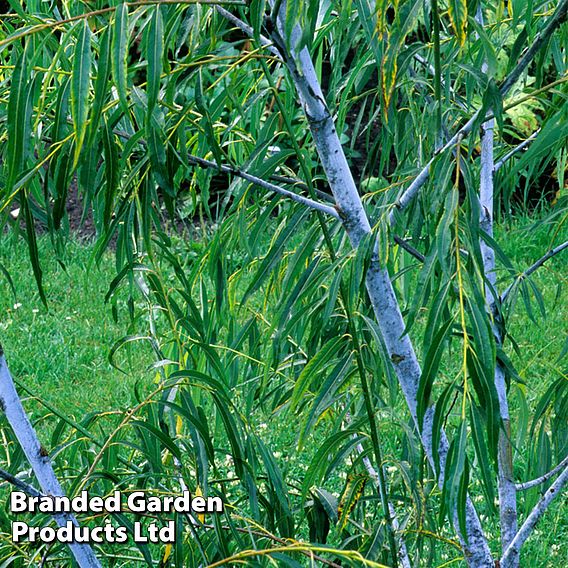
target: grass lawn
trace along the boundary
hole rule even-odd
[[[125,309],[120,312],[118,321],[114,321],[110,305],[104,302],[109,283],[116,273],[112,255],[106,255],[99,266],[89,266],[92,245],[76,242],[68,245],[64,261],[65,269],[56,261],[47,238],[39,239],[48,309],[43,306],[37,292],[25,246],[21,241],[16,243],[8,236],[0,238],[0,261],[12,276],[16,292],[14,298],[4,276],[0,274],[0,338],[12,372],[20,387],[20,392],[28,394],[27,406],[34,415],[46,416],[38,400],[43,400],[78,421],[88,413],[122,411],[133,405],[136,382],[148,388],[154,380],[154,371],[148,370],[153,356],[148,347],[138,344],[121,354],[120,361],[125,372],[119,371],[108,362],[111,346],[125,336],[144,332],[146,321],[130,321]],[[557,359],[566,341],[568,316],[568,251],[543,266],[533,278],[542,293],[547,312],[543,319],[533,303],[537,322],[532,324],[519,297],[509,330],[519,344],[519,354],[508,351],[526,386],[526,392],[531,410],[546,389],[565,369],[566,360],[558,364]],[[524,549],[523,562],[525,566],[555,566],[568,564],[568,511],[559,498]],[[524,269],[549,249],[551,232],[542,225],[527,235],[521,228],[534,222],[526,218],[517,220],[511,226],[499,225],[496,237],[519,270]],[[285,459],[293,442],[293,429],[282,429],[278,417],[258,416],[258,422],[266,432],[273,451],[284,469],[295,468],[299,464],[286,464]],[[51,429],[47,423],[39,430],[42,437],[47,437]],[[534,492],[527,497],[531,504],[537,496]],[[514,412],[517,403],[513,397],[511,403]],[[565,240],[559,234],[554,243]]]
[[[123,311],[118,322],[113,320],[110,305],[105,304],[105,295],[114,274],[114,264],[110,255],[106,256],[98,267],[87,268],[92,250],[90,246],[75,242],[68,246],[64,270],[54,257],[46,238],[40,241],[45,288],[48,299],[48,310],[42,303],[38,295],[24,242],[15,245],[6,239],[2,242],[0,260],[11,274],[17,296],[12,295],[5,279],[0,282],[0,337],[12,374],[32,394],[62,409],[77,420],[87,413],[123,410],[131,404],[133,387],[137,380],[151,380],[151,374],[145,371],[144,352],[139,349],[140,358],[132,358],[129,372],[123,373],[111,366],[108,359],[109,351],[113,344],[126,334],[131,333],[133,324]]]

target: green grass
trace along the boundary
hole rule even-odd
[[[0,246],[2,253],[0,260],[13,278],[16,296],[12,294],[4,277],[0,285],[0,338],[12,373],[17,381],[36,396],[63,410],[77,420],[87,413],[123,410],[131,405],[133,388],[137,380],[151,381],[151,375],[145,370],[150,359],[144,360],[144,351],[136,348],[126,374],[112,367],[108,360],[109,350],[114,343],[132,330],[132,324],[124,311],[117,323],[113,319],[110,306],[103,301],[114,273],[114,265],[110,255],[105,256],[100,265],[88,268],[92,248],[76,242],[68,245],[65,261],[66,271],[61,267],[52,254],[47,239],[40,239],[40,247],[48,309],[41,302],[35,283],[24,243],[11,243],[5,238]]]
[[[12,295],[4,277],[0,275],[0,336],[12,373],[19,383],[21,393],[24,389],[38,398],[25,402],[33,415],[44,416],[46,410],[39,407],[41,399],[78,421],[88,413],[122,411],[133,405],[134,387],[138,383],[147,388],[153,383],[154,373],[148,370],[153,354],[142,344],[136,344],[120,353],[117,359],[125,373],[113,368],[108,359],[111,346],[126,335],[145,331],[146,321],[130,321],[125,308],[120,311],[117,323],[113,319],[110,305],[104,302],[109,283],[116,274],[112,254],[105,255],[99,266],[88,266],[93,246],[75,242],[69,243],[64,260],[66,271],[56,261],[47,239],[39,239],[48,305],[47,311],[39,299],[25,246],[4,236],[0,241],[0,261],[12,275],[17,297]],[[531,322],[520,298],[511,319],[509,329],[519,344],[520,354],[507,349],[526,384],[527,398],[532,409],[544,391],[565,367],[556,362],[565,340],[568,317],[568,295],[566,291],[568,268],[568,252],[550,261],[535,274],[534,281],[542,291],[547,311],[546,319],[537,316],[536,323]],[[558,499],[523,550],[523,563],[527,566],[553,566],[567,564],[568,557],[568,512]],[[522,271],[550,247],[550,233],[544,225],[527,235],[523,228],[534,222],[529,219],[519,219],[511,226],[498,227],[496,237],[515,266]],[[260,410],[258,415],[250,418],[260,429],[282,468],[290,474],[288,478],[300,480],[311,453],[292,451],[296,435],[294,428],[282,428],[281,416],[265,416]],[[52,422],[43,422],[39,429],[42,439],[49,434]],[[399,451],[385,440],[385,456]],[[527,456],[519,456],[523,466]],[[336,479],[338,489],[342,481]],[[501,288],[510,283],[503,281]]]

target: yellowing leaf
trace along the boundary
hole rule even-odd
[[[195,496],[199,497],[203,496],[202,490],[201,489],[199,485],[198,484],[194,492]],[[202,523],[206,522],[205,521],[205,515],[203,514],[198,514],[197,516],[199,521]]]
[[[466,37],[467,21],[468,15],[467,4],[467,0],[449,0],[448,12],[454,33],[460,46],[464,45]]]
[[[385,115],[386,117],[386,110],[388,109],[396,83],[397,73],[398,68],[397,63],[398,52],[393,46],[389,46],[386,52],[381,65],[382,85],[382,91]]]
[[[386,12],[389,4],[388,0],[376,0],[376,19],[377,17],[376,27],[377,35],[379,40],[383,39],[384,36],[387,31],[386,20]]]
[[[172,546],[171,544],[167,544],[165,547],[164,551],[164,555],[162,559],[162,563],[164,566],[171,555],[172,550]]]

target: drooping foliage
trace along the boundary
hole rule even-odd
[[[457,509],[458,527],[465,528],[467,493],[484,496],[478,510],[495,534],[499,434],[504,430],[494,372],[498,364],[504,369],[509,393],[521,402],[514,428],[519,480],[543,473],[566,456],[566,383],[559,364],[551,368],[550,386],[529,415],[528,387],[513,365],[515,342],[508,332],[510,318],[524,308],[533,320],[546,311],[539,289],[480,226],[480,129],[487,112],[495,116],[495,209],[497,218],[541,207],[551,211],[551,245],[566,240],[568,215],[565,175],[567,155],[566,24],[557,26],[512,86],[506,81],[557,12],[556,2],[425,0],[227,2],[222,6],[250,26],[249,35],[215,6],[191,1],[75,2],[9,1],[0,23],[0,213],[3,225],[23,234],[42,299],[47,303],[36,234],[45,232],[63,263],[70,229],[66,203],[77,196],[96,231],[95,264],[110,249],[116,257],[116,277],[108,286],[109,310],[130,316],[138,329],[108,348],[111,362],[120,368],[130,347],[143,342],[153,351],[155,384],[136,393],[138,404],[114,422],[93,414],[78,423],[52,408],[59,420],[50,440],[56,470],[66,474],[69,494],[85,488],[102,496],[117,488],[177,493],[185,487],[225,499],[226,514],[201,520],[175,516],[179,538],[173,548],[111,547],[96,553],[178,566],[219,565],[246,559],[254,565],[307,565],[314,554],[332,565],[394,564],[401,534],[410,557],[427,565],[464,554],[450,524]],[[281,56],[285,50],[298,51],[309,48],[330,112],[374,231],[353,251],[343,229],[341,209],[335,219],[246,179],[247,174],[328,205],[334,201],[292,79]],[[402,361],[387,350],[365,288],[365,276],[374,252],[388,270],[422,367],[415,409],[419,422],[432,410],[434,467],[428,464],[417,427],[404,404],[393,368]],[[265,418],[289,432],[289,454],[278,460],[264,431]],[[405,209],[398,212],[398,199],[433,156],[426,184]],[[488,285],[481,248],[485,242],[497,256],[497,286]],[[26,469],[8,430],[9,471]],[[470,133],[440,152],[453,134],[481,109]],[[30,560],[37,550],[3,544],[2,554]],[[449,445],[443,464],[437,453],[445,427]],[[280,47],[273,32],[285,5]],[[498,308],[487,311],[487,287]],[[61,546],[48,552],[54,556],[67,554]],[[440,491],[435,478],[444,470]],[[132,522],[118,514],[115,523]]]

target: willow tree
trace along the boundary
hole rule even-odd
[[[3,170],[2,211],[12,213],[25,236],[40,294],[46,302],[35,232],[40,225],[47,229],[56,253],[62,255],[69,231],[65,205],[71,188],[76,188],[97,229],[95,260],[114,242],[118,274],[109,287],[108,300],[118,309],[117,291],[125,290],[130,314],[141,309],[148,317],[148,334],[125,337],[111,349],[111,358],[132,341],[150,342],[161,386],[128,413],[104,442],[82,426],[65,422],[98,451],[73,455],[83,476],[71,490],[109,491],[102,469],[122,487],[141,482],[147,490],[198,487],[236,504],[234,512],[208,525],[202,519],[180,518],[175,565],[216,565],[269,557],[284,563],[315,557],[322,563],[425,565],[458,549],[467,566],[518,567],[521,547],[568,479],[565,378],[553,376],[533,414],[530,430],[509,406],[528,408],[514,364],[508,323],[515,312],[543,301],[530,275],[568,245],[562,242],[567,216],[562,188],[566,156],[566,1],[541,3],[468,1],[332,2],[274,1],[200,3],[163,0],[98,4],[27,2],[2,18],[1,138]],[[561,185],[552,212],[554,246],[530,267],[514,267],[492,234],[495,215],[508,215],[553,167]],[[291,472],[271,452],[256,420],[269,411],[275,423],[295,424],[297,446],[289,460],[310,460],[303,473]],[[197,253],[170,233],[181,217],[203,228]],[[529,509],[518,515],[520,492],[542,488]],[[229,484],[217,479],[229,467],[237,477]],[[121,447],[120,456],[108,459],[114,445]],[[43,488],[45,471],[34,470]],[[88,553],[81,565],[97,564]],[[139,551],[151,565],[152,551]],[[17,435],[22,421],[10,420]]]

